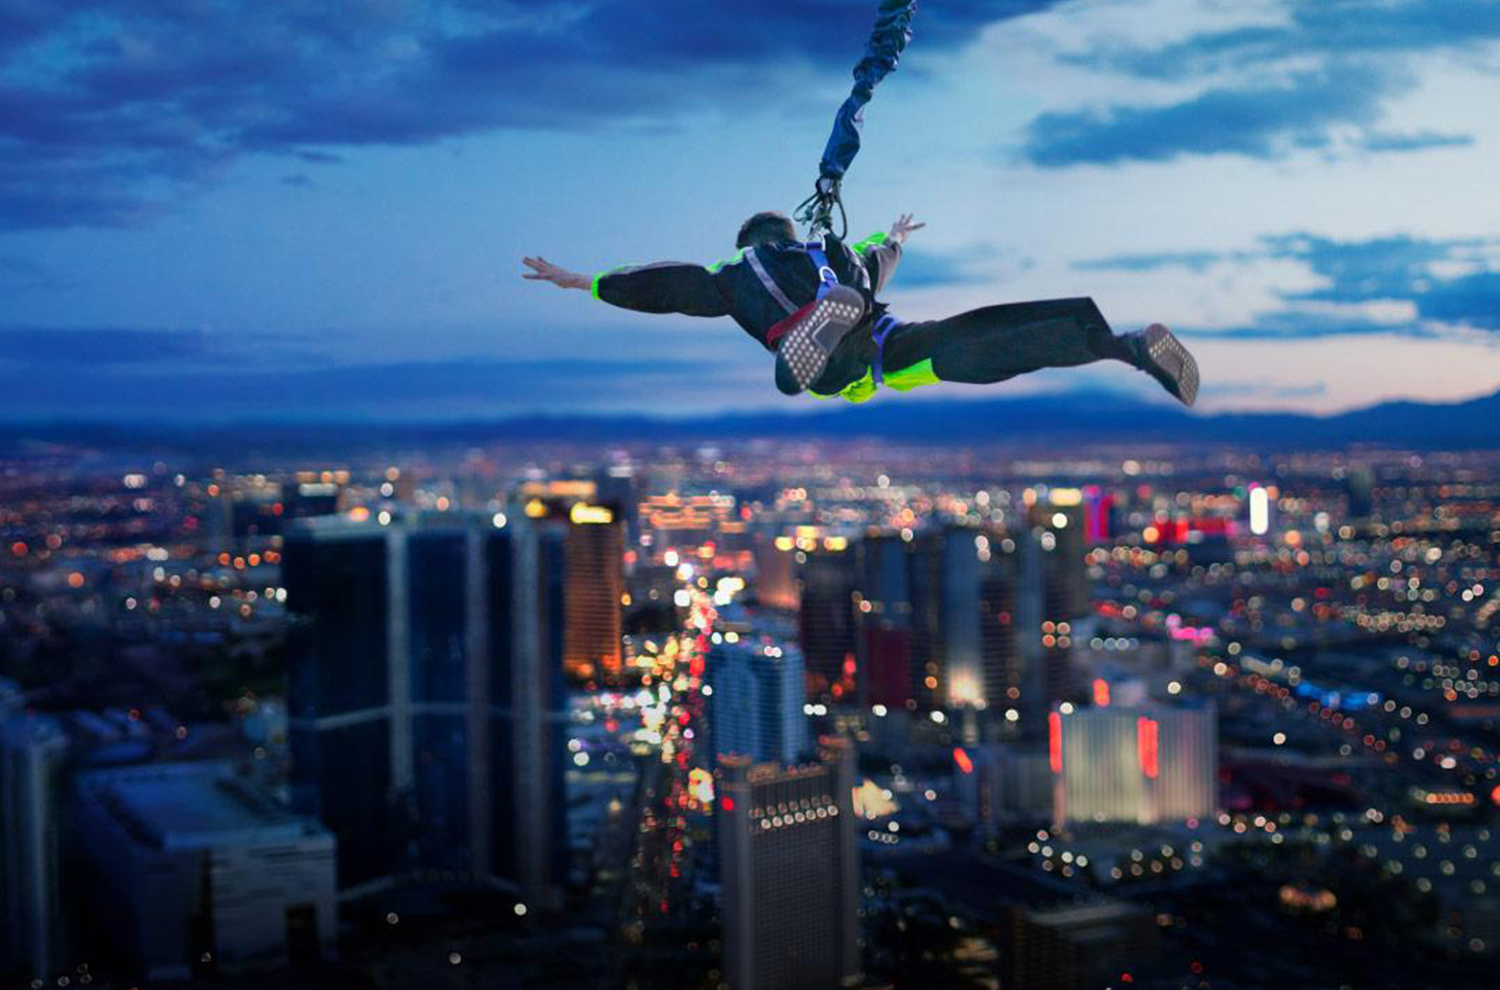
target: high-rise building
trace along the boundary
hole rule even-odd
[[[795,544],[791,537],[773,537],[767,534],[756,534],[753,553],[756,568],[755,589],[756,600],[763,607],[790,611],[798,609],[800,603],[796,577]]]
[[[908,584],[908,544],[895,534],[870,534],[855,544],[858,584],[855,618],[857,631],[859,696],[862,704],[901,707],[912,698],[911,649],[912,645],[911,606]]]
[[[886,617],[861,616],[860,657],[858,661],[862,702],[868,705],[882,705],[892,709],[904,706],[911,696],[911,631],[909,625]]]
[[[1011,926],[1002,939],[1002,986],[1033,990],[1083,990],[1095,987],[1128,985],[1138,979],[1134,972],[1142,963],[1156,958],[1159,933],[1154,914],[1147,906],[1117,901],[1097,901],[1042,908],[1019,907],[1011,911]]]
[[[1030,509],[1031,525],[1042,550],[1042,619],[1055,622],[1076,620],[1089,612],[1090,592],[1087,574],[1087,531],[1082,494],[1074,490],[1053,491],[1049,499],[1036,502]]]
[[[11,710],[8,714],[0,701],[0,974],[46,979],[64,964],[64,925],[60,897],[62,792],[68,744],[59,723],[47,716]]]
[[[619,503],[597,501],[597,483],[591,480],[526,481],[518,490],[522,515],[534,525],[565,531],[565,563],[563,645],[564,670],[571,676],[586,681],[598,678],[613,682],[622,669],[623,604],[626,592],[624,568],[625,523]]]
[[[564,666],[569,675],[583,679],[601,678],[607,681],[617,678],[621,671],[622,617],[624,537],[624,525],[611,506],[577,503],[571,507],[565,547],[566,564]]]
[[[1353,520],[1367,520],[1374,512],[1374,499],[1375,475],[1371,466],[1353,466],[1347,470],[1344,480],[1344,485],[1348,501],[1348,517]]]
[[[1078,687],[1073,669],[1073,639],[1077,622],[1089,613],[1090,592],[1087,574],[1087,544],[1082,492],[1061,490],[1029,507],[1029,527],[1016,535],[1024,598],[1017,611],[1023,613],[1020,645],[1031,688],[1022,692],[1027,702],[1020,711],[1031,735],[1039,732],[1041,717],[1050,706],[1073,699]]]
[[[1218,811],[1217,718],[1212,702],[1199,705],[1168,706],[1155,704],[1132,706],[1110,704],[1068,711],[1056,710],[1049,716],[1049,758],[1056,783],[1054,813],[1056,822],[1124,822],[1146,824],[1207,818]]]
[[[986,705],[993,708],[1016,707],[1024,696],[1035,693],[1026,690],[1027,663],[1021,636],[1028,604],[1035,598],[1036,581],[1027,582],[1015,541],[986,530],[956,526],[925,534],[908,544],[907,577],[912,634],[910,651],[911,693],[920,708]]]
[[[855,556],[842,540],[836,543],[826,540],[821,548],[797,552],[799,563],[799,633],[807,672],[808,692],[810,696],[852,697],[856,686],[857,660],[854,628]]]
[[[564,865],[562,785],[566,704],[562,683],[566,526],[552,521],[527,519],[519,513],[480,518],[447,514],[381,524],[336,518],[310,521],[290,533],[284,549],[283,580],[295,622],[289,642],[292,783],[295,807],[320,817],[339,839],[339,884],[346,897],[421,877],[511,881],[533,902],[555,903]]]
[[[979,698],[979,666],[978,559],[974,531],[952,527],[919,535],[909,546],[907,586],[909,590],[912,628],[910,665],[911,695],[921,709],[943,708],[958,701],[972,701]]]
[[[749,757],[722,758],[717,806],[723,897],[725,971],[730,990],[829,990],[857,983],[860,971],[858,938],[859,866],[852,801],[854,749],[846,740],[824,739],[818,763],[792,768],[753,764]]]
[[[98,885],[92,899],[108,920],[105,932],[147,980],[181,980],[200,973],[264,965],[277,966],[331,958],[336,950],[335,840],[331,833],[311,818],[290,814],[273,798],[233,776],[226,763],[176,763],[101,770],[80,774],[77,783],[78,837]]]
[[[799,761],[808,745],[803,662],[800,650],[796,646],[747,641],[743,638],[734,643],[720,643],[708,654],[705,681],[709,688],[709,727],[714,753],[746,755],[756,762],[769,762],[784,765]]]
[[[1008,744],[986,744],[967,750],[954,750],[955,762],[959,771],[955,778],[958,792],[972,821],[987,835],[1009,824],[1049,819],[1053,808],[1053,781],[1045,750]]]
[[[982,695],[987,704],[998,711],[1014,709],[1024,716],[1037,691],[1027,682],[1028,667],[1021,634],[1023,619],[1022,612],[1035,596],[1027,594],[1030,588],[1024,581],[1021,555],[1016,552],[1015,542],[988,536],[981,546],[981,571],[979,576],[977,609],[980,641],[980,671]],[[1021,728],[1019,721],[1006,724]]]
[[[1110,539],[1112,531],[1112,522],[1115,505],[1115,498],[1113,494],[1102,490],[1099,486],[1089,486],[1083,490],[1083,508],[1085,541],[1090,544],[1102,542]]]

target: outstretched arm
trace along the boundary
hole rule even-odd
[[[617,268],[592,277],[557,266],[539,257],[523,257],[523,264],[533,270],[522,274],[524,279],[549,282],[562,288],[590,290],[595,298],[623,308],[650,313],[674,313],[710,317],[730,315],[732,294],[727,266],[717,266],[712,270],[699,265],[671,262]]]
[[[904,242],[909,234],[924,227],[925,223],[913,222],[912,214],[902,214],[887,232],[874,234],[854,246],[857,253],[861,255],[870,274],[873,291],[880,292],[890,279],[900,259]]]
[[[522,274],[523,279],[551,282],[561,288],[582,289],[586,290],[590,289],[592,281],[588,276],[568,270],[549,262],[540,256],[534,257],[523,257],[523,264],[533,270]]]

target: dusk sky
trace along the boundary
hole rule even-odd
[[[873,17],[874,0],[347,0],[0,0],[0,418],[471,417],[626,410],[682,415],[717,409],[821,407],[776,393],[769,356],[731,321],[638,315],[519,277],[525,253],[588,272],[629,262],[727,258],[740,220],[757,209],[790,209],[810,191],[822,146]],[[1496,0],[922,0],[908,53],[867,109],[863,149],[844,184],[852,234],[884,229],[903,211],[925,221],[885,297],[900,316],[922,320],[993,302],[1092,294],[1118,331],[1165,321],[1198,352],[1205,384],[1199,408],[1334,411],[1397,397],[1456,401],[1500,388],[1500,17]],[[1169,402],[1145,375],[1107,364],[986,387],[947,385],[883,402],[1111,388]]]

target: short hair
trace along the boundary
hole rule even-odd
[[[796,239],[796,231],[791,219],[783,213],[772,211],[763,211],[753,215],[743,223],[739,230],[736,241],[736,248],[744,248],[756,245]]]

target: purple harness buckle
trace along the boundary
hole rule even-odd
[[[901,321],[888,312],[877,320],[872,330],[872,337],[876,346],[871,365],[871,370],[873,381],[877,386],[883,383],[883,355],[884,345],[889,333],[901,325]]]

